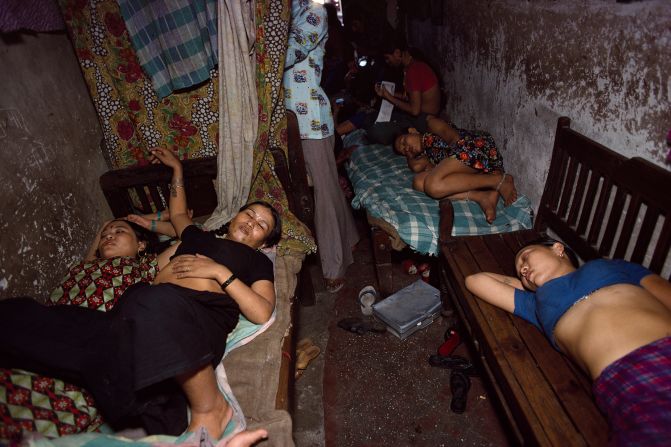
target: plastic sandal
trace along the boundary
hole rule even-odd
[[[467,375],[460,371],[452,371],[450,378],[450,387],[452,395],[452,399],[450,405],[451,410],[455,413],[460,414],[464,412],[466,408],[468,392],[471,385],[470,379]]]
[[[386,326],[373,322],[369,323],[360,318],[356,317],[351,317],[339,320],[337,324],[340,328],[359,335],[363,335],[368,332],[374,332],[381,333],[386,332]]]
[[[300,370],[306,369],[311,361],[318,357],[321,351],[319,347],[315,345],[311,345],[305,349],[297,352],[296,364],[296,368]]]
[[[329,293],[334,294],[338,292],[344,287],[345,283],[345,282],[344,278],[336,278],[334,279],[325,279],[326,287],[326,289]]]

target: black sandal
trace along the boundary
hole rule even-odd
[[[358,335],[363,335],[368,332],[382,333],[386,332],[386,327],[380,323],[374,322],[367,322],[360,318],[356,317],[351,317],[342,319],[337,323],[338,327]]]
[[[471,384],[469,376],[461,371],[453,370],[450,376],[450,387],[452,395],[452,399],[450,405],[452,411],[458,414],[464,413],[467,403],[467,397]]]
[[[469,360],[464,357],[457,355],[444,356],[437,354],[433,355],[430,355],[428,359],[429,366],[435,367],[459,371],[470,376],[477,376],[478,374],[476,368]]]

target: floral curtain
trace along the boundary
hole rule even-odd
[[[148,78],[143,73],[129,39],[117,2],[113,0],[58,0],[62,12],[103,130],[103,153],[109,165],[113,169],[148,163],[149,148],[159,146],[172,148],[182,160],[217,155],[218,129],[218,70],[212,70],[210,80],[187,91],[175,92],[159,101]],[[285,194],[273,170],[272,157],[267,150],[271,145],[286,148],[286,120],[281,85],[289,19],[289,0],[256,0],[257,45],[257,88],[259,103],[259,127],[254,156],[254,172],[250,200],[265,199],[282,212],[284,237],[279,252],[291,251],[297,253],[313,252],[316,248],[308,229],[289,212]]]

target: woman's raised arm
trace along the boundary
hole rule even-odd
[[[515,308],[515,304],[514,299],[515,289],[524,289],[519,279],[513,277],[487,272],[481,272],[466,277],[465,284],[469,291],[480,298],[508,312],[513,313]]]
[[[184,186],[183,169],[180,161],[171,150],[163,148],[154,148],[151,151],[156,160],[173,169],[173,174],[170,187],[171,192],[169,200],[170,218],[175,230],[177,236],[180,237],[183,230],[193,223],[188,211],[185,191]]]

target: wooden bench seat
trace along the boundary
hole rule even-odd
[[[584,261],[604,257],[624,258],[644,265],[659,274],[668,265],[671,239],[671,173],[639,158],[628,159],[570,129],[569,118],[559,118],[550,170],[533,229],[494,235],[455,238],[450,235],[451,204],[447,199],[441,203],[441,284],[447,304],[455,308],[470,339],[471,348],[480,362],[493,394],[508,422],[515,444],[565,446],[606,445],[608,437],[608,424],[593,401],[590,378],[568,359],[553,348],[542,333],[531,324],[477,298],[466,289],[463,281],[467,275],[483,271],[494,272],[515,276],[514,255],[523,246],[550,231],[571,246]]]

